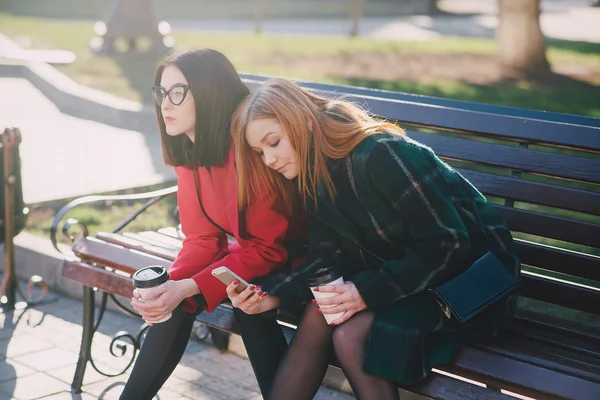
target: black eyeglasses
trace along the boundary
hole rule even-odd
[[[180,105],[185,99],[190,85],[182,84],[176,84],[167,90],[160,86],[152,86],[152,93],[155,101],[158,106],[162,106],[162,105],[166,96],[169,100],[173,105]]]

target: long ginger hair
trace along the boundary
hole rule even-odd
[[[347,101],[322,97],[309,92],[291,81],[279,78],[275,78],[267,81],[248,96],[239,106],[232,118],[232,132],[236,150],[236,167],[238,175],[239,207],[243,210],[265,187],[278,196],[278,203],[288,215],[292,215],[305,204],[308,198],[317,201],[317,185],[323,183],[330,197],[335,200],[335,189],[326,165],[326,159],[341,159],[346,157],[366,138],[374,134],[385,133],[403,135],[405,131],[394,124],[376,119],[357,106]],[[253,119],[275,118],[289,138],[299,161],[299,174],[296,180],[287,180],[278,173],[265,165],[258,154],[250,148],[245,139],[246,128]]]

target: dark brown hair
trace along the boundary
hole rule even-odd
[[[240,78],[231,62],[220,52],[210,49],[197,49],[183,52],[165,58],[158,67],[155,78],[155,85],[160,85],[163,70],[168,66],[175,66],[181,71],[187,81],[195,102],[196,123],[193,150],[186,150],[191,144],[187,135],[171,136],[167,134],[160,105],[155,107],[161,138],[163,158],[166,164],[172,166],[186,166],[192,168],[200,166],[224,166],[231,146],[230,123],[231,117],[237,106],[250,92]]]

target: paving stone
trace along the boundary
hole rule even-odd
[[[76,367],[76,363],[73,363],[68,366],[61,368],[51,370],[46,372],[50,375],[70,385],[72,383]],[[89,363],[84,376],[83,385],[87,385],[91,384],[107,379],[107,377],[97,372]]]
[[[88,394],[98,397],[104,400],[109,400],[118,399],[124,388],[127,377],[119,376],[121,377],[109,378],[103,381],[97,382],[93,384],[83,386],[83,391]]]
[[[185,392],[186,388],[187,388],[192,384],[188,381],[181,379],[174,375],[171,375],[165,383],[164,382],[163,388],[164,388],[177,393],[182,394]]]
[[[39,371],[45,371],[75,364],[77,360],[77,354],[57,348],[50,348],[42,351],[30,353],[29,354],[13,358],[14,360]]]
[[[0,393],[10,396],[20,400],[28,400],[59,393],[60,391],[68,390],[68,386],[64,383],[44,373],[39,372],[37,373],[13,380],[7,381],[0,383]]]
[[[39,400],[96,400],[97,397],[84,393],[78,394],[73,394],[68,391],[64,391],[59,393],[36,399]]]
[[[184,365],[184,363],[180,363],[175,369],[172,376],[176,377],[189,382],[193,382],[204,378],[205,374],[204,372],[194,368]]]
[[[0,382],[17,378],[19,378],[36,373],[37,371],[11,359],[7,359],[0,361]]]
[[[169,390],[167,389],[161,389],[158,394],[155,398],[157,400],[185,400],[185,398],[181,393],[177,393]]]
[[[10,358],[15,357],[33,352],[51,348],[52,346],[48,343],[38,338],[28,335],[24,335],[22,336],[16,336],[0,341],[0,357],[5,357]]]

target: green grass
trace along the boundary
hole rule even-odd
[[[135,212],[143,205],[143,201],[115,202],[108,202],[104,201],[74,208],[68,213],[59,226],[59,231],[67,218],[72,218],[85,225],[92,236],[99,232],[110,232]],[[135,232],[155,230],[170,226],[176,226],[178,222],[173,215],[176,205],[176,200],[174,196],[169,196],[148,208],[124,229],[128,232]],[[57,211],[56,209],[42,206],[30,210],[24,230],[32,234],[49,239],[51,226]],[[68,245],[72,244],[65,235],[59,234],[57,237],[60,242]],[[75,226],[68,232],[76,237],[81,236],[81,230]]]
[[[459,38],[446,38],[432,41],[402,42],[361,38],[281,36],[184,32],[173,32],[178,50],[202,46],[218,49],[229,57],[239,71],[369,87],[493,104],[505,105],[600,117],[600,101],[597,84],[566,79],[556,84],[535,83],[526,79],[503,81],[487,85],[477,85],[462,81],[445,79],[389,80],[336,75],[316,68],[301,70],[294,67],[294,60],[336,56],[363,54],[380,54],[393,55],[397,59],[417,53],[494,55],[496,49],[494,40]],[[73,51],[77,57],[76,63],[57,67],[78,82],[132,100],[150,102],[149,90],[159,56],[145,54],[118,54],[111,56],[96,56],[88,49],[89,41],[93,36],[92,23],[73,20],[52,20],[10,15],[0,12],[0,31],[24,45],[34,48],[55,48]],[[600,44],[552,41],[548,45],[548,58],[553,65],[563,64],[596,67],[600,65]],[[401,65],[382,65],[382,68],[401,68]],[[287,62],[276,62],[283,59]]]

